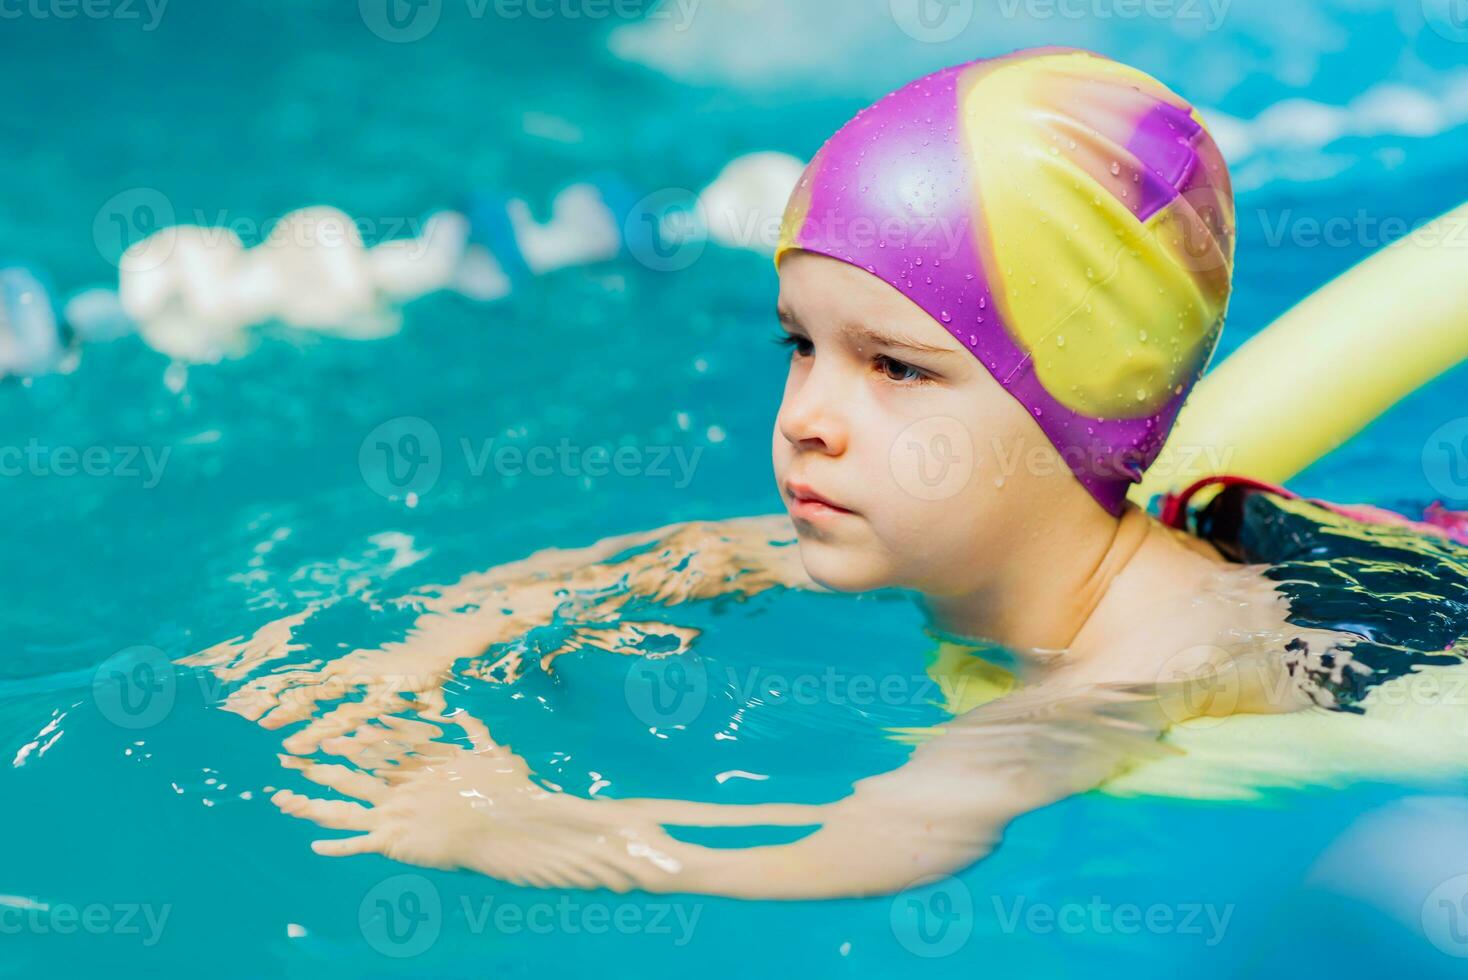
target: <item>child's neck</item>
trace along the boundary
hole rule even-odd
[[[1191,576],[1177,574],[1183,570],[1215,565],[1223,559],[1205,543],[1166,529],[1137,507],[1128,504],[1120,517],[1090,521],[1074,535],[1038,535],[1027,550],[1022,542],[1006,553],[1003,574],[977,591],[957,596],[924,596],[924,605],[935,627],[951,634],[985,639],[1015,650],[1055,651],[1074,648],[1090,626],[1115,619],[1141,602],[1135,588],[1154,589],[1174,578],[1182,587]]]

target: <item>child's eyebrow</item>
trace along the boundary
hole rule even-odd
[[[845,326],[845,335],[860,343],[903,350],[932,355],[951,355],[953,351],[923,343],[917,340],[890,333],[884,333],[859,324],[850,323]],[[797,329],[804,329],[792,311],[777,307],[777,317],[782,324]]]
[[[860,325],[852,324],[847,326],[847,334],[856,339],[877,346],[902,349],[925,354],[946,356],[954,353],[948,349],[932,346],[916,340],[893,334],[882,333]]]

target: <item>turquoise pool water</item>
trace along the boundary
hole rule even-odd
[[[264,329],[249,356],[190,369],[183,384],[164,384],[166,361],[133,338],[88,348],[75,372],[0,386],[0,446],[106,450],[106,476],[6,475],[0,697],[0,975],[303,976],[685,975],[690,968],[736,976],[1273,975],[1287,970],[1461,976],[1456,960],[1408,923],[1340,886],[1341,865],[1468,874],[1462,845],[1419,853],[1363,831],[1425,806],[1430,827],[1468,807],[1468,777],[1429,789],[1372,782],[1342,791],[1289,791],[1249,806],[1079,797],[1018,820],[995,856],[964,872],[945,895],[791,904],[538,891],[366,857],[331,861],[308,850],[317,828],[277,813],[264,787],[308,788],[275,761],[280,737],[219,708],[219,686],[133,647],[179,658],[327,598],[338,601],[299,657],[319,658],[400,635],[405,617],[380,601],[533,552],[682,520],[768,513],[780,507],[769,469],[769,437],[783,377],[772,345],[774,276],[766,257],[712,247],[676,276],[623,261],[533,279],[493,306],[439,293],[411,304],[399,336],[363,344]],[[1423,221],[1468,197],[1464,51],[1448,14],[1427,5],[1333,8],[1236,2],[1215,31],[1114,17],[983,18],[952,43],[923,45],[897,30],[885,4],[813,5],[803,13],[708,3],[683,32],[594,17],[482,17],[445,0],[433,31],[413,43],[388,43],[365,26],[366,4],[169,5],[158,20],[24,15],[0,20],[6,150],[0,157],[0,256],[38,264],[64,290],[116,278],[108,243],[93,234],[100,206],[128,188],[155,188],[180,213],[252,228],[305,203],[329,203],[388,228],[488,186],[545,205],[554,190],[597,169],[618,172],[641,188],[702,187],[735,155],[770,148],[808,156],[826,132],[887,87],[948,62],[1047,39],[1095,47],[1154,72],[1203,105],[1248,122],[1288,98],[1357,109],[1346,132],[1313,141],[1305,124],[1249,127],[1235,159],[1241,234],[1226,350],[1379,244],[1385,221]],[[660,739],[630,709],[624,660],[585,650],[511,687],[466,683],[451,692],[566,790],[738,802],[831,799],[904,754],[882,730],[936,719],[924,699],[826,702],[721,688],[696,725]],[[693,603],[662,618],[705,629],[697,650],[708,666],[806,676],[830,660],[918,677],[925,647],[916,612],[898,597],[765,594],[746,604]],[[1447,493],[1423,471],[1428,435],[1464,412],[1462,368],[1424,389],[1298,481],[1301,492],[1411,507]],[[514,445],[666,447],[695,462],[690,474],[508,476],[475,468],[472,452],[492,438]],[[358,463],[364,440],[385,419],[423,418],[441,438],[440,476],[413,506],[378,494]],[[139,729],[121,725],[114,667],[155,670],[167,696]],[[1310,231],[1333,218],[1356,229],[1323,244]],[[749,715],[738,740],[711,737],[740,708]],[[1387,78],[1386,109],[1356,103]]]

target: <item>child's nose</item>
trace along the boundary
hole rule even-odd
[[[817,378],[817,372],[813,371],[802,383],[787,390],[777,418],[777,426],[782,435],[796,448],[836,455],[843,454],[846,448],[848,427],[840,410],[842,402],[830,383]]]

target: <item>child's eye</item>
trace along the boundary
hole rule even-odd
[[[885,355],[877,355],[874,359],[874,363],[886,379],[895,383],[906,384],[920,384],[930,381],[931,377],[920,369]]]
[[[774,340],[776,344],[793,350],[797,356],[808,356],[811,351],[811,343],[808,338],[798,335],[781,332]]]

